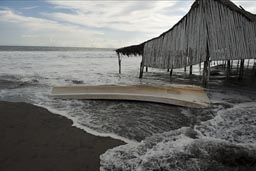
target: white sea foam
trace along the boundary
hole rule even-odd
[[[157,170],[187,171],[202,170],[213,171],[234,170],[239,167],[245,170],[253,170],[251,164],[256,161],[256,103],[253,99],[249,99],[247,95],[241,95],[239,92],[232,94],[220,96],[214,90],[211,95],[214,99],[212,112],[216,112],[216,116],[212,119],[201,123],[195,126],[193,133],[197,132],[197,138],[195,139],[191,138],[188,127],[160,134],[156,134],[135,145],[125,145],[109,150],[101,156],[101,171],[112,170],[136,170],[140,171]],[[239,163],[243,157],[244,163]],[[182,111],[189,115],[192,115],[186,111]],[[229,93],[228,91],[224,93]]]
[[[155,134],[154,136],[147,138],[139,144],[131,144],[123,145],[107,151],[105,154],[101,155],[101,166],[102,164],[101,170],[146,170],[150,169],[151,170],[158,169],[164,165],[165,165],[165,160],[167,156],[171,156],[176,151],[183,151],[185,146],[194,140],[181,134],[182,128],[178,130],[169,132],[161,134]]]
[[[228,141],[238,143],[255,143],[256,141],[256,102],[244,102],[246,103],[242,103],[235,105],[231,108],[224,110],[219,111],[216,117],[215,118],[208,121],[204,122],[200,125],[196,126],[196,129],[200,131],[204,135],[208,137],[213,137],[227,140]]]
[[[124,143],[132,144],[136,144],[139,142],[133,141],[131,140],[117,135],[113,133],[101,133],[87,127],[83,126],[80,123],[79,125],[79,120],[75,117],[70,116],[66,110],[64,111],[59,110],[52,108],[51,107],[38,104],[34,104],[40,107],[46,108],[46,109],[55,114],[58,114],[64,116],[69,119],[73,121],[73,125],[72,126],[79,128],[90,134],[102,137],[111,137],[111,138],[120,140],[126,142]]]
[[[224,140],[206,137],[200,137],[197,139],[193,139],[184,135],[185,128],[161,134],[157,134],[136,145],[123,145],[109,150],[101,156],[101,171],[105,171],[110,170],[114,171],[121,170],[126,171],[130,170],[143,171],[164,170],[181,171],[196,171],[200,170],[215,171],[230,171],[235,169],[242,165],[246,165],[250,167],[250,162],[256,160],[256,145],[242,144],[236,145]],[[242,157],[244,161],[239,161]]]

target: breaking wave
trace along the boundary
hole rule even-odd
[[[231,171],[240,169],[241,170],[256,170],[256,164],[256,102],[245,102],[226,109],[218,110],[216,117],[208,121],[202,122],[193,129],[190,127],[184,127],[176,130],[154,135],[137,144],[128,144],[114,148],[109,150],[101,156],[101,171],[116,170],[133,170],[144,171],[153,170],[190,171],[196,171],[200,170],[207,171]]]

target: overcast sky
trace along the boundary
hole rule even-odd
[[[63,46],[86,47],[108,47],[113,48],[140,43],[151,38],[159,35],[170,28],[188,12],[194,0],[164,1],[134,1],[90,1],[52,0],[44,1],[0,0],[0,45],[23,45],[46,46]],[[256,13],[256,1],[250,0],[245,1],[239,0],[234,2],[242,6],[251,12]]]

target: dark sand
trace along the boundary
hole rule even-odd
[[[70,126],[72,125],[72,121],[61,116],[50,113],[48,110],[30,104],[22,103],[0,102],[0,170],[94,170],[99,170],[100,164],[99,155],[105,152],[107,149],[124,144],[124,142],[110,138],[98,137],[87,133],[80,129]]]

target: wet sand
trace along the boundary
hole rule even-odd
[[[89,134],[78,128],[72,127],[72,121],[62,116],[53,114],[46,109],[25,103],[0,102],[0,170],[94,170],[99,170],[100,164],[99,155],[103,153],[108,149],[124,144],[124,142],[110,138],[99,137]]]

